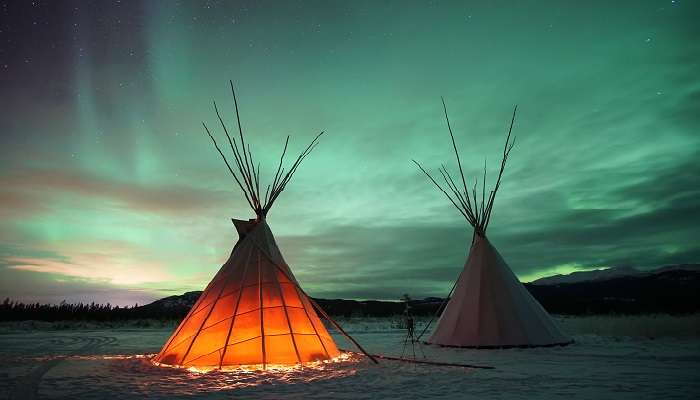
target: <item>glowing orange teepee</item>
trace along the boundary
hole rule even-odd
[[[334,358],[340,354],[335,344],[280,253],[269,227],[265,221],[234,221],[240,237],[230,257],[206,288],[193,307],[155,359],[158,363],[186,367],[220,368],[230,366],[257,364],[295,364]]]
[[[240,236],[229,258],[203,292],[191,310],[153,360],[159,365],[203,369],[220,369],[250,365],[291,365],[332,359],[340,355],[338,348],[316,313],[316,309],[332,322],[341,332],[346,333],[326,315],[301,288],[281,254],[265,218],[272,205],[289,182],[300,163],[315,147],[321,131],[286,171],[282,166],[289,140],[288,136],[273,180],[261,198],[260,191],[260,166],[255,164],[249,145],[245,143],[240,121],[235,91],[231,84],[239,131],[238,140],[230,135],[215,103],[214,107],[219,121],[228,139],[235,163],[233,168],[205,124],[204,128],[257,217],[248,221],[232,220]]]

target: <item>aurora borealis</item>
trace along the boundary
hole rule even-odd
[[[414,157],[435,171],[441,162],[456,169],[440,102],[444,95],[469,178],[479,175],[486,156],[492,184],[513,105],[520,106],[514,130],[517,140],[494,207],[489,236],[521,280],[582,269],[621,265],[643,268],[700,261],[700,72],[700,3],[670,0],[629,2],[504,1],[486,2],[220,2],[120,1],[1,2],[0,18],[0,296],[26,301],[89,301],[133,304],[204,287],[228,256],[237,236],[229,219],[254,216],[200,126],[203,120],[215,126],[212,98],[221,105],[230,127],[235,125],[227,79],[233,79],[239,95],[242,123],[268,180],[288,133],[291,153],[297,153],[321,130],[327,131],[267,218],[286,257],[306,291],[317,297],[397,299],[401,294],[445,296],[463,266],[472,232],[464,220],[411,163]]]

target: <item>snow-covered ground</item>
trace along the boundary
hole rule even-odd
[[[354,355],[344,362],[311,369],[280,371],[196,373],[152,366],[147,355],[157,352],[170,333],[173,327],[101,329],[19,329],[26,326],[0,326],[0,398],[32,399],[37,398],[57,399],[156,398],[257,398],[278,399],[317,398],[321,399],[398,398],[536,398],[645,399],[700,398],[700,342],[698,316],[680,320],[670,317],[594,317],[561,319],[564,329],[574,336],[576,343],[568,347],[497,350],[463,350],[421,346],[428,359],[494,366],[492,370],[429,366],[389,361],[374,365],[364,358]],[[372,353],[401,355],[405,333],[390,319],[359,319],[340,322]],[[336,336],[342,348],[351,348],[345,340]]]

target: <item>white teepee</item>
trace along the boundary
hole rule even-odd
[[[441,185],[417,162],[413,160],[428,177],[448,198],[474,229],[473,240],[465,266],[450,294],[448,302],[432,334],[425,342],[444,346],[484,348],[522,347],[561,345],[571,343],[571,339],[562,333],[548,314],[520,282],[485,235],[495,198],[508,156],[514,144],[511,135],[517,107],[514,111],[503,152],[500,170],[494,187],[486,197],[486,172],[485,168],[479,202],[475,185],[469,193],[445,105],[443,100],[444,111],[460,173],[461,185],[455,181],[443,165],[439,169],[445,184]]]

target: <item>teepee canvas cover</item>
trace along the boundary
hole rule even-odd
[[[570,339],[563,335],[545,310],[520,282],[485,235],[495,198],[508,156],[514,144],[511,135],[515,114],[514,110],[504,149],[500,170],[494,187],[487,196],[485,187],[486,173],[485,168],[479,202],[476,183],[470,192],[467,187],[456,145],[443,99],[444,111],[461,177],[461,185],[455,182],[443,164],[440,169],[445,185],[440,185],[418,162],[414,161],[418,166],[463,215],[474,229],[473,239],[466,264],[454,287],[446,307],[427,343],[448,346],[483,348],[544,346],[571,343]]]
[[[569,343],[570,339],[561,333],[545,310],[530,294],[513,273],[488,238],[476,235],[464,269],[457,282],[453,294],[434,331],[427,342],[448,346],[469,347],[484,347],[543,346]]]
[[[230,257],[206,288],[189,313],[157,356],[156,361],[163,364],[187,367],[220,367],[240,365],[294,364],[333,358],[339,355],[338,349],[284,260],[265,221],[253,222],[233,220],[241,236]]]
[[[154,360],[159,365],[204,369],[219,369],[249,365],[291,365],[336,358],[340,352],[315,311],[324,312],[303,291],[281,254],[265,218],[272,205],[291,178],[299,164],[316,146],[320,133],[285,172],[282,165],[288,142],[288,137],[273,180],[262,198],[260,190],[260,168],[254,163],[250,146],[246,146],[238,118],[239,140],[230,136],[214,102],[216,113],[229,142],[234,157],[236,173],[205,124],[205,129],[257,217],[251,221],[232,220],[240,237],[229,258],[205,289],[191,310],[166,343]],[[238,107],[232,83],[231,84],[237,118]]]

